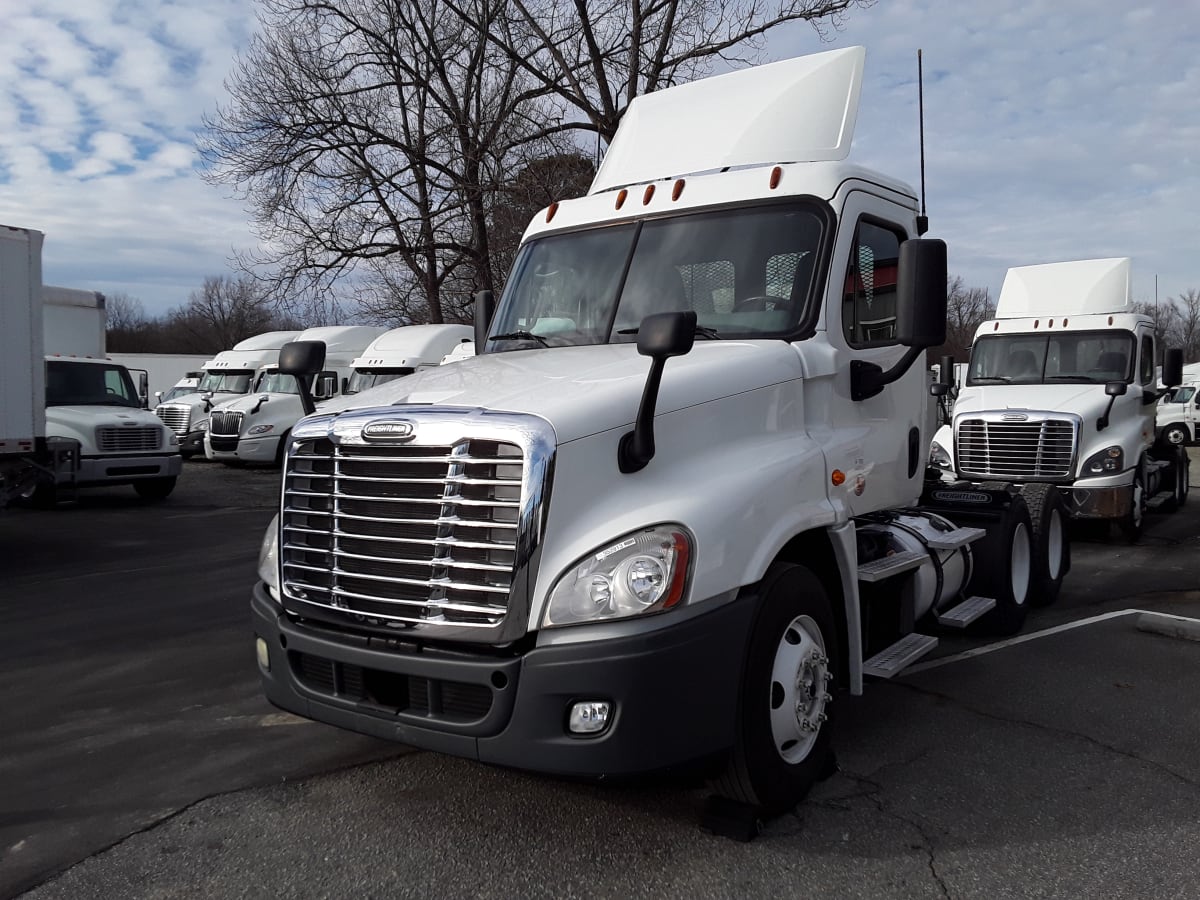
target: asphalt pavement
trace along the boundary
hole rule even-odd
[[[1088,529],[1074,545],[1074,567],[1057,605],[1032,614],[1021,638],[994,644],[971,636],[944,639],[936,658],[894,682],[870,684],[863,698],[839,698],[838,772],[749,845],[705,833],[697,826],[707,793],[702,783],[678,778],[615,784],[579,783],[504,770],[358,737],[278,713],[260,699],[249,638],[247,599],[261,532],[270,518],[277,473],[189,463],[177,494],[154,511],[115,491],[51,513],[23,511],[0,518],[0,673],[4,678],[0,758],[0,894],[35,898],[336,896],[725,897],[733,896],[910,897],[1195,897],[1200,879],[1200,714],[1200,643],[1138,631],[1128,608],[1158,609],[1200,619],[1200,496],[1177,514],[1152,516],[1138,546]]]

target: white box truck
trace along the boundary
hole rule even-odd
[[[273,331],[248,338],[204,363],[197,391],[157,404],[155,414],[176,433],[184,459],[204,452],[204,434],[209,424],[209,416],[213,408],[249,394],[262,376],[264,368],[275,363],[283,345],[299,336],[300,331]]]
[[[292,427],[303,415],[297,379],[290,375],[280,373],[274,363],[264,366],[262,374],[251,393],[224,403],[212,412],[204,439],[204,449],[206,458],[231,465],[258,464],[278,464],[281,458],[281,450]],[[326,364],[308,386],[319,399],[338,396],[351,373],[351,365],[373,341],[388,329],[378,326],[323,326],[308,329],[297,336],[299,341],[319,341],[327,345]]]
[[[211,357],[207,354],[116,353],[108,352],[107,357],[112,361],[124,366],[136,375],[145,371],[148,381],[148,394],[151,406],[156,406],[163,396],[182,380],[189,377],[197,377],[203,366]]]
[[[952,429],[940,431],[932,449],[935,459],[963,477],[1054,485],[1072,518],[1114,521],[1130,541],[1141,535],[1145,511],[1150,504],[1172,508],[1185,503],[1189,489],[1188,458],[1184,447],[1156,439],[1156,408],[1164,392],[1159,388],[1153,319],[1132,311],[1130,259],[1110,258],[1011,268],[1006,275],[994,319],[982,323],[975,334],[967,377],[955,403]],[[1173,365],[1164,366],[1163,380],[1173,388],[1181,377],[1178,354]]]
[[[1036,580],[1029,511],[1011,485],[927,482],[926,463],[934,416],[931,379],[920,359],[945,336],[946,244],[922,239],[916,192],[901,181],[848,162],[866,52],[852,47],[724,75],[643,95],[631,104],[587,196],[554,203],[530,222],[498,307],[485,292],[476,300],[476,357],[333,401],[295,426],[287,443],[280,516],[265,535],[251,608],[265,696],[282,709],[363,733],[502,765],[589,777],[649,772],[702,759],[713,770],[719,794],[754,813],[786,810],[826,771],[839,689],[860,694],[870,678],[891,676],[937,644],[937,630],[976,621],[1006,633],[1020,627]],[[319,353],[297,343],[280,355],[280,370],[304,376],[320,370]]]
[[[105,358],[105,297],[97,292],[47,286],[43,290],[43,334],[45,354],[45,407],[47,436],[72,447],[79,464],[74,472],[59,472],[54,484],[42,483],[34,494],[35,501],[47,504],[80,487],[131,485],[144,500],[162,500],[173,491],[182,465],[176,435],[146,408],[148,387],[144,374],[137,385],[127,368]]]

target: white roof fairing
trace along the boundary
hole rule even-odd
[[[855,128],[865,60],[865,48],[851,47],[777,62],[671,87],[635,98],[626,111],[590,189],[589,195],[631,184],[725,168],[791,162],[841,161],[847,158]]]
[[[1011,268],[1007,272],[995,313],[996,319],[1025,318],[1047,315],[1081,315],[1107,313],[1127,313],[1132,311],[1131,282],[1131,260],[1127,257],[1075,261]]]

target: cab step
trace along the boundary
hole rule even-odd
[[[986,529],[970,527],[960,527],[953,530],[927,540],[927,545],[932,548],[940,550],[957,550],[987,535]]]
[[[878,582],[888,578],[917,568],[929,559],[929,555],[921,551],[902,551],[862,564],[858,568],[858,580],[866,582]]]
[[[866,661],[863,670],[864,674],[886,679],[892,677],[936,647],[939,638],[914,632],[902,638]]]
[[[996,599],[988,597],[975,596],[967,599],[943,613],[937,614],[936,620],[940,626],[956,628],[964,628],[996,607]]]

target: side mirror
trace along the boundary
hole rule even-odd
[[[341,393],[347,393],[349,382],[349,378],[344,376],[341,380]]]
[[[279,354],[278,369],[281,373],[291,375],[296,378],[303,410],[307,416],[316,410],[308,379],[323,370],[326,352],[326,344],[322,341],[293,341],[284,345]]]
[[[495,310],[495,300],[493,292],[488,290],[476,292],[474,300],[474,317],[473,322],[475,347],[478,355],[487,351],[486,340]]]
[[[154,395],[156,400],[160,402],[162,401],[163,393],[162,391],[156,391]]]
[[[943,384],[950,386],[954,384],[954,357],[950,355],[945,355],[940,359],[938,381]]]
[[[937,239],[914,238],[904,241],[900,246],[896,325],[898,342],[906,347],[925,348],[940,346],[946,341],[947,275],[947,253],[945,241]]]
[[[940,398],[945,396],[949,393],[950,385],[944,382],[939,381],[932,383],[929,387],[929,391],[932,396]]]
[[[697,318],[695,311],[662,313],[648,316],[641,321],[638,331],[637,347],[640,354],[652,358],[633,430],[622,437],[618,447],[618,467],[620,472],[627,474],[642,470],[655,455],[653,423],[662,373],[667,359],[689,353],[694,346]]]
[[[639,354],[656,359],[660,357],[664,359],[689,353],[694,346],[697,316],[693,313],[662,313],[648,316],[643,319],[638,330],[637,346]]]
[[[1182,349],[1173,348],[1165,351],[1162,372],[1162,379],[1165,386],[1172,389],[1182,383],[1183,355]]]
[[[1128,390],[1128,385],[1124,382],[1116,381],[1106,382],[1105,389],[1105,394],[1111,397],[1116,397],[1125,395]]]

